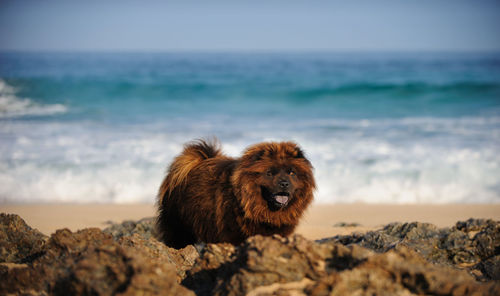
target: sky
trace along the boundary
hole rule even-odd
[[[364,51],[500,51],[500,1],[482,0],[357,0],[342,1],[262,0],[247,1],[231,0],[194,1],[190,0],[166,1],[123,1],[25,0],[0,0],[0,50],[43,51]]]

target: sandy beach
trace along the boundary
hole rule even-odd
[[[500,204],[494,204],[481,205],[477,204],[416,205],[359,204],[338,204],[332,205],[314,204],[306,213],[296,231],[298,233],[309,239],[318,239],[341,234],[346,234],[354,232],[363,232],[376,229],[390,222],[411,222],[415,221],[432,223],[439,227],[453,226],[457,221],[472,218],[485,218],[500,220]],[[106,228],[111,222],[119,223],[125,220],[137,220],[155,215],[155,208],[153,204],[46,204],[42,205],[0,205],[0,212],[19,214],[29,225],[48,235],[52,234],[56,229],[67,228],[73,231],[90,227]]]

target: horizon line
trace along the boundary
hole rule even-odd
[[[4,49],[0,48],[0,53],[59,53],[63,54],[68,53],[120,53],[153,54],[165,54],[169,53],[176,54],[186,53],[201,54],[263,54],[340,54],[363,53],[373,53],[388,54],[392,53],[399,54],[406,53],[410,54],[423,53],[444,54],[448,53],[459,54],[500,54],[500,49]]]

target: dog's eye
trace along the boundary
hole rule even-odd
[[[272,176],[273,175],[271,170],[268,170],[266,173],[267,176]]]
[[[290,176],[294,176],[296,173],[294,171],[290,171],[289,174]]]

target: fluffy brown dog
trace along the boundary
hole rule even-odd
[[[305,209],[312,202],[315,183],[310,162],[306,159],[303,152],[294,142],[273,142],[257,144],[248,148],[241,158],[232,158],[222,154],[217,144],[200,140],[186,145],[183,152],[174,159],[159,190],[157,229],[166,245],[178,248],[201,241],[209,243],[227,242],[238,245],[248,237],[256,234],[267,235],[277,234],[286,236],[292,233]]]

